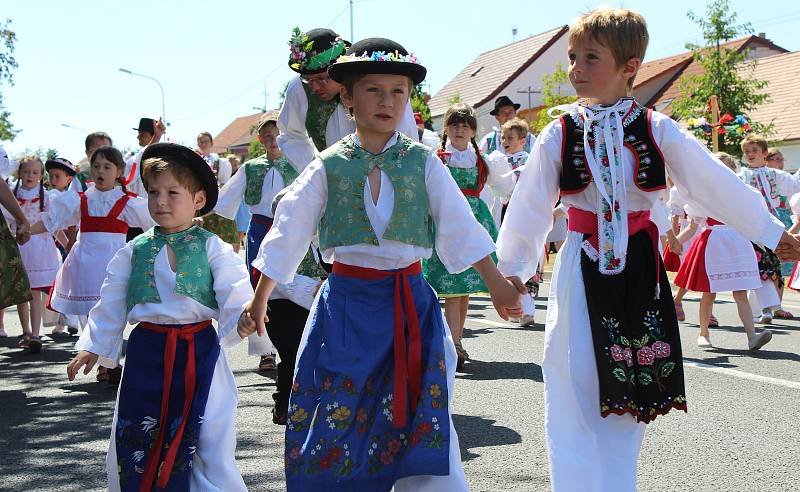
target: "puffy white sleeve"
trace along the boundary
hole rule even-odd
[[[561,168],[561,128],[559,120],[554,120],[540,134],[533,147],[513,193],[498,237],[498,268],[505,276],[516,276],[525,282],[535,274],[538,262],[543,250],[546,238],[553,226],[553,210],[559,198],[559,179]]]
[[[301,168],[316,158],[316,150],[307,133],[305,122],[308,109],[308,100],[302,85],[302,80],[298,77],[291,81],[287,87],[284,102],[280,111],[277,124],[280,132],[277,141],[281,150],[290,161]]]
[[[216,236],[208,238],[206,245],[210,267],[212,272],[216,300],[219,307],[218,324],[218,333],[222,347],[229,348],[242,341],[235,328],[246,303],[250,301],[254,294],[249,278],[248,271],[242,258],[234,252],[231,246]]]
[[[232,176],[224,185],[220,190],[218,200],[214,210],[218,214],[231,220],[235,219],[239,206],[243,199],[246,186],[246,173],[243,165],[239,171]]]
[[[667,202],[667,206],[671,215],[676,216],[683,216],[687,202],[683,194],[676,186],[672,186],[669,191],[669,197]]]
[[[489,173],[487,181],[491,190],[493,195],[500,198],[506,198],[510,196],[515,186],[515,176],[509,163],[505,155],[498,151],[490,153],[486,160]]]
[[[403,116],[398,126],[397,130],[413,140],[415,142],[420,142],[420,137],[413,114],[413,109],[409,101],[406,106]]]
[[[291,283],[285,284],[277,283],[272,294],[272,298],[280,298],[287,299],[309,311],[314,300],[315,292],[320,284],[321,280],[298,274],[297,273]]]
[[[231,179],[232,171],[232,167],[228,158],[220,158],[218,166],[218,181],[221,186],[223,186]]]
[[[792,195],[789,201],[789,205],[793,215],[794,215],[795,219],[800,218],[800,193],[796,193]]]
[[[706,216],[715,218],[734,228],[751,242],[758,243],[771,249],[775,247],[784,231],[784,226],[779,220],[771,215],[762,196],[758,191],[742,182],[738,176],[721,162],[704,146],[669,117],[653,112],[651,123],[654,136],[665,158],[669,174],[679,189],[706,213]]]
[[[426,161],[426,185],[430,210],[436,226],[435,245],[437,254],[448,271],[453,274],[462,272],[478,261],[495,251],[495,245],[488,233],[475,218],[466,199],[450,173],[435,153],[430,152]]]
[[[328,196],[327,187],[327,179],[323,163],[320,159],[314,159],[291,185],[279,203],[274,215],[273,225],[262,242],[257,256],[251,265],[265,275],[281,283],[288,284],[294,279],[296,270],[308,250],[326,205]]]
[[[790,197],[799,192],[800,192],[800,171],[796,172],[793,174],[780,170],[775,169],[775,173],[777,190],[780,196]]]
[[[132,247],[129,243],[120,249],[109,263],[106,270],[106,277],[101,288],[100,300],[89,312],[87,328],[84,330],[75,346],[76,350],[85,350],[100,356],[100,364],[106,367],[117,367],[121,351],[124,331],[127,321],[128,310],[126,304],[127,287],[132,268],[131,260],[132,254]]]
[[[78,224],[80,220],[80,197],[76,191],[69,189],[66,191],[53,196],[49,198],[47,209],[40,215],[40,219],[48,232],[52,233]]]
[[[137,197],[131,197],[120,215],[120,219],[127,223],[131,227],[137,227],[144,230],[148,230],[155,225],[154,221],[148,210],[148,203],[147,198]]]

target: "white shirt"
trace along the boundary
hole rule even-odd
[[[123,178],[126,182],[126,186],[127,190],[136,194],[141,197],[146,197],[146,193],[141,176],[141,161],[142,155],[147,146],[145,146],[139,150],[136,154],[126,160],[125,172]],[[133,169],[134,163],[137,168]]]
[[[162,248],[156,257],[154,270],[155,285],[162,302],[137,304],[128,313],[126,305],[127,288],[132,269],[132,243],[128,244],[118,251],[107,267],[107,275],[101,290],[101,299],[89,313],[88,327],[81,335],[76,345],[76,350],[87,350],[113,362],[119,361],[124,329],[127,323],[149,322],[159,324],[189,324],[211,319],[219,320],[217,329],[222,347],[230,347],[242,341],[236,330],[236,324],[245,304],[252,298],[253,292],[244,263],[228,244],[214,235],[207,240],[206,249],[214,282],[215,298],[220,308],[212,309],[189,297],[174,293],[176,273],[169,266],[166,248]]]
[[[282,153],[296,166],[302,168],[316,158],[318,153],[306,130],[305,122],[308,109],[308,98],[305,92],[301,78],[297,77],[291,81],[287,87],[284,102],[280,112],[277,124],[280,132],[277,141]],[[329,119],[327,124],[325,133],[326,145],[330,146],[355,131],[355,123],[346,108],[340,102]],[[397,130],[415,141],[420,141],[410,102],[406,106],[403,117],[398,126]]]
[[[58,230],[65,229],[70,226],[79,224],[81,214],[80,197],[77,193],[71,189],[53,196],[48,205],[48,209],[41,217],[42,223],[49,232],[54,233]],[[87,207],[90,216],[107,216],[114,204],[124,195],[121,189],[117,187],[108,191],[99,191],[92,185],[85,193],[87,200]],[[118,218],[132,227],[137,227],[147,230],[153,226],[154,222],[149,213],[146,199],[139,197],[130,197]]]
[[[796,193],[800,192],[800,173],[791,174],[781,170],[769,168],[765,166],[757,168],[743,168],[737,174],[743,182],[749,185],[754,181],[758,182],[766,191],[766,196],[762,195],[769,203],[773,209],[777,209],[780,204],[780,196],[791,197]],[[774,176],[776,190],[772,190],[770,176]]]
[[[324,165],[320,159],[315,159],[292,184],[278,206],[273,226],[265,237],[253,266],[279,283],[289,283],[306,252],[327,205],[328,185]],[[488,232],[475,220],[468,203],[443,163],[432,151],[425,161],[425,180],[431,214],[436,226],[435,246],[439,257],[450,273],[460,273],[495,250]],[[369,179],[364,183],[363,198],[369,221],[378,239],[379,245],[359,244],[330,248],[323,251],[323,257],[327,262],[337,261],[351,265],[384,270],[403,268],[423,258],[429,258],[433,250],[383,238],[394,208],[394,191],[389,177],[381,171],[381,187],[377,203],[372,201]],[[396,133],[386,144],[384,151],[396,143]]]
[[[504,154],[501,138],[501,130],[497,127],[493,127],[491,131],[484,136],[479,143],[479,147],[484,154],[489,154],[489,139],[492,135],[496,135],[496,150]],[[532,149],[537,137],[529,132],[526,137],[524,147],[524,149]]]
[[[667,116],[653,111],[651,120],[652,134],[665,159],[668,172],[678,188],[712,216],[736,229],[749,240],[772,248],[776,246],[783,232],[783,225],[768,212],[761,194],[742,183],[736,175],[715,157],[691,135],[680,128],[678,124]],[[526,279],[532,276],[546,237],[552,226],[552,209],[559,197],[561,162],[562,128],[559,120],[555,120],[546,127],[537,139],[512,197],[498,239],[498,268],[506,275]],[[634,158],[630,152],[623,152],[623,164],[626,168],[626,199],[629,212],[650,210],[658,197],[658,192],[647,192],[640,189],[633,183]],[[596,186],[590,184],[582,192],[560,197],[564,205],[597,213],[598,199]]]
[[[229,219],[235,219],[238,208],[244,197],[247,183],[245,169],[243,165],[221,189],[214,211],[218,214]],[[279,171],[273,167],[268,170],[265,176],[261,192],[261,198],[258,204],[248,206],[251,213],[272,217],[272,202],[276,196],[286,185]]]

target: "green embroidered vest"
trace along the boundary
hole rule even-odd
[[[218,309],[213,283],[213,279],[206,250],[206,242],[213,234],[195,225],[185,230],[171,234],[160,234],[157,226],[133,240],[132,270],[128,285],[126,297],[126,305],[129,312],[137,303],[161,303],[155,283],[155,274],[154,270],[156,257],[161,249],[168,243],[176,256],[176,280],[175,293],[189,297],[212,309]]]
[[[378,245],[378,239],[369,221],[364,205],[364,188],[369,172],[377,165],[390,179],[394,188],[395,202],[392,216],[383,237],[389,239],[430,249],[434,243],[433,222],[429,212],[428,196],[425,181],[425,165],[430,149],[399,133],[397,143],[382,153],[374,155],[355,145],[352,134],[319,154],[324,163],[328,185],[328,200],[319,228],[320,245],[323,250],[338,246],[364,243]]]
[[[318,151],[322,151],[327,147],[326,138],[326,127],[331,116],[339,103],[338,96],[330,101],[323,101],[315,94],[311,90],[307,84],[302,84],[307,97],[308,105],[305,123],[306,129],[308,134]]]
[[[299,174],[289,161],[283,156],[274,161],[269,160],[265,154],[247,161],[243,164],[246,175],[246,187],[244,197],[245,204],[252,206],[261,203],[264,179],[269,169],[274,167],[280,174],[284,182],[284,186],[287,186],[295,180]]]

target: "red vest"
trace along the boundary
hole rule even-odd
[[[81,202],[81,213],[80,232],[99,232],[127,234],[128,230],[128,224],[117,218],[124,209],[130,197],[129,195],[122,196],[114,205],[109,212],[107,216],[103,217],[89,215],[88,208],[88,202],[85,193],[79,193]]]

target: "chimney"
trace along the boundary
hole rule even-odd
[[[766,33],[764,32],[760,32],[759,34],[758,32],[758,37],[764,39],[766,39]]]

